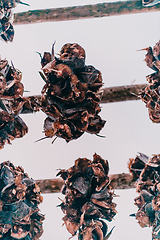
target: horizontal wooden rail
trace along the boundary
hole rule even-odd
[[[116,102],[132,100],[137,100],[141,99],[139,95],[142,90],[143,89],[148,85],[146,84],[139,84],[135,85],[132,85],[120,86],[105,88],[103,90],[103,94],[102,98],[101,103],[107,103]]]
[[[124,101],[135,100],[139,100],[140,98],[140,96],[139,95],[143,88],[144,88],[148,85],[146,84],[140,84],[136,85],[132,85],[120,86],[105,88],[102,89],[103,93],[101,103],[108,103]],[[41,95],[36,95],[32,96],[29,96],[25,98],[27,99],[31,98],[32,100],[33,101],[38,102],[39,106],[41,103]],[[26,113],[33,113],[33,110],[29,108],[28,104],[24,104],[23,108],[21,113],[25,114]],[[35,112],[39,109],[35,110]]]
[[[141,0],[137,0],[139,1],[122,1],[110,3],[110,2],[96,4],[94,5],[77,6],[71,7],[58,8],[39,10],[35,10],[17,13],[15,15],[14,20],[14,24],[23,24],[38,23],[42,22],[61,21],[84,19],[102,17],[112,16],[119,15],[127,14],[142,13],[151,12],[160,10],[160,4],[155,5],[151,7],[143,7],[142,4]]]
[[[123,173],[119,174],[115,174],[109,175],[111,182],[111,186],[115,189],[127,189],[134,188],[135,186],[135,180],[133,180],[133,178],[131,174],[126,173]],[[42,193],[55,193],[60,192],[62,187],[64,183],[64,182],[62,179],[58,178],[56,179],[48,179],[36,180],[36,184],[39,186]]]

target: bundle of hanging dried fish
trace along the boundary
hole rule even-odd
[[[42,235],[43,231],[42,223],[44,219],[44,215],[39,212],[38,205],[44,200],[40,194],[40,190],[33,179],[30,179],[27,173],[24,173],[23,167],[15,167],[11,162],[7,161],[0,164],[0,239],[7,239],[5,240],[13,239],[34,240],[38,240],[41,235]]]
[[[13,15],[12,8],[15,8],[17,3],[19,3],[27,5],[29,4],[22,3],[20,0],[0,0],[0,39],[6,42],[11,41],[9,42],[13,41],[14,35],[14,29],[12,24],[13,20]]]
[[[101,97],[100,90],[101,86],[103,85],[102,80],[101,72],[92,66],[85,66],[85,50],[79,45],[75,43],[71,44],[67,43],[62,47],[59,58],[54,57],[54,43],[52,49],[52,53],[45,52],[43,58],[41,56],[41,62],[43,73],[41,71],[40,74],[46,83],[42,90],[42,104],[41,108],[47,115],[44,125],[44,130],[46,137],[51,137],[56,136],[64,138],[68,142],[73,139],[79,138],[85,131],[89,133],[96,134],[102,129],[106,121],[102,120],[100,116],[98,115],[101,110],[99,105]]]
[[[86,240],[90,239],[99,240],[103,240],[107,232],[107,226],[105,222],[99,219],[105,219],[111,222],[116,213],[115,206],[116,208],[116,204],[112,202],[113,196],[114,194],[110,186],[110,181],[108,175],[109,168],[108,161],[103,159],[95,153],[93,157],[93,161],[86,158],[78,158],[75,162],[74,166],[66,170],[61,170],[56,176],[60,175],[64,179],[65,183],[62,189],[62,193],[66,195],[65,198],[59,206],[60,206],[62,210],[65,215],[63,218],[64,223],[68,231],[74,236],[78,231],[78,240]],[[108,238],[111,232],[107,234]]]
[[[10,143],[10,140],[14,140],[13,139],[22,137],[28,132],[28,128],[22,119],[18,116],[21,111],[23,106],[25,102],[25,100],[23,97],[24,87],[22,83],[20,82],[22,77],[22,73],[12,65],[12,66],[9,65],[7,60],[0,60],[0,149],[4,147],[5,143]]]
[[[148,110],[150,119],[155,123],[160,123],[160,71],[159,73],[160,67],[160,40],[153,48],[149,47],[141,50],[147,50],[147,55],[146,53],[145,60],[146,62],[148,67],[149,67],[156,72],[147,76],[146,78],[149,84],[145,89],[144,88],[140,94],[141,98],[145,103]]]
[[[136,214],[131,214],[131,216],[135,216],[135,217],[138,221],[139,225],[142,227],[152,227],[152,238],[153,240],[158,239],[160,239],[160,154],[156,155],[155,155],[151,158],[150,158],[145,155],[141,153],[139,153],[141,154],[134,159],[130,159],[129,168],[130,172],[134,173],[135,178],[138,178],[136,185],[136,189],[139,194],[139,196],[134,199],[135,203],[135,204],[138,208],[138,210]]]

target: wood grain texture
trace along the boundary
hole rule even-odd
[[[139,84],[135,85],[132,85],[120,86],[105,88],[102,89],[103,93],[101,103],[106,103],[119,102],[133,100],[138,100],[142,99],[139,96],[140,92],[148,85],[146,84]],[[29,96],[25,99],[30,98],[34,102],[36,101],[40,106],[41,102],[41,95],[37,95],[33,96]],[[24,104],[23,108],[21,113],[25,114],[26,113],[33,113],[33,110],[29,108],[29,106],[28,104]],[[39,111],[37,107],[34,112]]]
[[[101,103],[105,103],[116,102],[132,100],[139,100],[141,99],[139,95],[142,90],[143,89],[148,85],[146,84],[139,84],[135,85],[132,85],[120,86],[105,88],[103,90],[103,94],[102,98]]]
[[[119,174],[115,174],[109,175],[109,176],[111,180],[111,186],[115,189],[127,189],[134,188],[135,186],[135,181],[132,176],[131,174],[127,173],[123,173]],[[64,182],[62,179],[58,178],[56,179],[48,179],[36,180],[36,184],[39,186],[42,193],[55,193],[60,192],[62,187],[64,183]]]
[[[44,22],[61,21],[84,19],[92,18],[105,17],[119,15],[127,14],[144,13],[148,12],[159,11],[160,9],[160,4],[155,5],[151,7],[143,7],[142,4],[141,0],[137,0],[139,1],[122,1],[110,3],[101,3],[93,5],[78,6],[70,7],[58,8],[39,10],[34,10],[25,12],[17,13],[15,15],[14,20],[14,24],[27,24]]]

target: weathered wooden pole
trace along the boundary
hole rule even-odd
[[[148,85],[146,84],[139,84],[135,85],[132,85],[120,86],[105,88],[102,89],[103,93],[101,103],[107,103],[124,101],[135,100],[139,100],[140,98],[140,96],[139,95],[143,88],[144,88]],[[30,98],[32,102],[37,102],[40,106],[41,102],[41,95],[36,95],[34,96],[30,96],[26,97],[26,100]],[[29,103],[24,104],[24,105],[21,113],[25,114],[26,113],[33,113],[33,111],[28,104]],[[36,108],[34,112],[38,111],[38,107],[36,111]]]
[[[61,21],[84,19],[92,18],[105,17],[119,15],[127,14],[144,13],[148,12],[159,11],[160,9],[160,4],[155,5],[151,7],[143,7],[141,0],[136,0],[138,1],[122,1],[116,2],[110,3],[112,2],[101,3],[93,5],[78,6],[70,7],[58,8],[39,10],[35,10],[18,13],[15,14],[14,21],[14,25],[17,24],[23,24],[38,23],[42,22]]]
[[[103,94],[102,98],[101,103],[107,103],[116,102],[132,100],[137,100],[141,99],[139,95],[142,90],[143,89],[148,85],[146,84],[136,84],[138,85],[134,85],[118,86],[106,88],[103,89]]]
[[[114,189],[126,189],[135,188],[135,181],[132,176],[131,174],[127,173],[122,173],[120,174],[115,174],[109,175],[111,182],[111,187],[112,185]],[[39,186],[42,193],[55,193],[60,192],[62,187],[64,183],[64,182],[62,179],[58,178],[56,179],[48,179],[36,180],[36,184]]]

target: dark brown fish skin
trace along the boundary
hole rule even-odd
[[[128,167],[130,172],[130,174],[131,172],[134,178],[135,179],[139,178],[141,172],[140,169],[141,171],[144,167],[146,165],[140,160],[138,156],[137,155],[135,159],[129,159]]]
[[[160,42],[159,40],[153,48],[153,53],[154,57],[158,60],[160,60]]]
[[[80,68],[83,68],[85,64],[85,51],[79,44],[75,43],[66,43],[61,49],[60,53],[60,57],[59,59],[63,62],[70,66],[72,69],[76,70]]]
[[[48,117],[44,125],[44,132],[47,138],[55,136],[63,138],[68,142],[81,136],[86,132],[93,134],[99,133],[107,121],[101,119],[99,115],[101,109],[99,105],[100,101],[99,91],[103,84],[101,72],[91,65],[87,66],[85,64],[85,51],[78,43],[66,43],[61,49],[59,58],[53,56],[54,51],[52,49],[52,53],[45,52],[41,62],[43,73],[41,73],[41,77],[46,82],[42,90],[42,101],[41,110],[46,113]]]
[[[51,54],[48,52],[44,52],[43,58],[41,60],[41,66],[43,67],[48,63],[51,61]]]
[[[88,239],[102,240],[105,236],[107,232],[107,227],[106,223],[102,220],[100,218],[110,221],[112,220],[116,213],[116,204],[112,202],[114,192],[111,190],[110,183],[108,175],[109,168],[108,161],[103,159],[97,154],[95,153],[93,157],[93,161],[86,158],[79,158],[75,161],[75,165],[70,168],[66,170],[60,170],[57,175],[62,177],[64,179],[65,183],[62,189],[62,192],[65,196],[65,198],[60,205],[61,209],[65,215],[63,219],[65,225],[67,229],[73,237],[78,231],[78,239],[81,240],[90,240]]]
[[[145,61],[148,67],[149,67],[153,70],[157,71],[158,70],[154,65],[153,63],[156,59],[153,54],[153,52],[152,47],[148,47],[147,49],[146,47],[147,54],[145,56]]]

